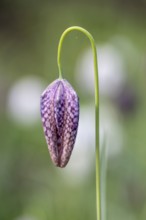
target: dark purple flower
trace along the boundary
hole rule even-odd
[[[72,87],[66,80],[62,79],[58,79],[49,85],[43,93],[41,97],[41,114],[44,132],[50,154],[52,160],[55,165],[61,167],[65,167],[68,162],[72,152],[76,137],[78,125],[79,117],[79,101],[78,97],[76,93]]]
[[[117,105],[122,113],[126,116],[131,116],[137,109],[138,102],[138,98],[135,90],[130,84],[125,84],[121,89],[116,95],[116,96],[115,100]]]

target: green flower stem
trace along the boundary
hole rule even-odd
[[[107,154],[106,156],[107,150],[107,145],[105,136],[104,134],[104,139],[103,146],[101,148],[100,158],[101,164],[100,163],[101,171],[102,171],[101,174],[100,178],[101,180],[101,210],[102,220],[106,220],[106,183],[107,175],[106,177],[107,165]]]
[[[95,42],[91,34],[86,30],[81,27],[77,26],[72,26],[74,27],[67,28],[63,33],[61,36],[58,47],[58,56],[57,60],[59,71],[59,77],[62,78],[61,65],[61,51],[63,42],[66,35],[70,32],[74,30],[79,31],[85,34],[90,41],[92,49],[94,61],[94,68],[95,86],[95,113],[96,121],[95,125],[96,145],[96,198],[97,216],[97,220],[101,220],[101,198],[100,191],[101,193],[100,186],[100,161],[99,142],[99,97],[98,78],[98,73],[97,58],[97,54],[96,49]]]

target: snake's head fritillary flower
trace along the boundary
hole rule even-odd
[[[76,93],[72,87],[66,80],[62,79],[57,79],[49,85],[43,93],[41,97],[41,114],[44,132],[51,158],[54,164],[59,167],[65,167],[68,162],[72,152],[76,137],[78,127],[79,115],[79,101],[78,97]]]

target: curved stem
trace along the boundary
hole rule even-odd
[[[59,71],[59,77],[62,78],[61,65],[61,51],[63,42],[66,35],[70,32],[74,30],[79,31],[85,34],[90,41],[92,49],[94,61],[94,69],[95,87],[95,115],[96,121],[95,126],[96,150],[96,196],[97,220],[101,220],[101,204],[100,185],[100,164],[99,145],[99,101],[98,76],[97,56],[95,42],[92,36],[88,31],[81,27],[77,26],[73,26],[65,30],[61,36],[58,47],[58,56],[57,60]]]

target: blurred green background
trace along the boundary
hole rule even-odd
[[[58,169],[52,165],[43,133],[39,112],[39,98],[46,86],[58,77],[57,60],[57,47],[60,36],[67,27],[77,25],[84,27],[93,35],[99,49],[99,65],[101,72],[101,120],[100,130],[101,140],[101,147],[106,141],[107,151],[106,214],[107,220],[146,220],[146,104],[145,98],[146,88],[146,0],[132,0],[77,1],[48,1],[30,0],[20,1],[0,0],[0,7],[0,220],[77,220],[96,219],[95,199],[94,136],[94,117],[91,121],[94,113],[94,97],[92,89],[92,74],[90,62],[88,64],[88,54],[89,42],[83,34],[76,32],[69,34],[63,46],[62,61],[64,76],[75,88],[80,98],[81,111],[80,130],[72,157],[66,169]]]

